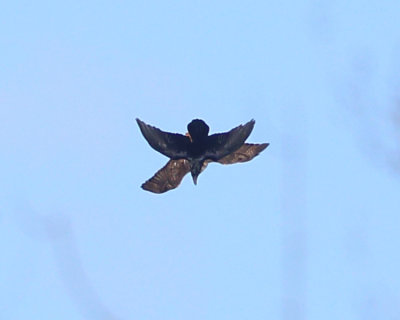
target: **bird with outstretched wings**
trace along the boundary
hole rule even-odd
[[[151,178],[142,185],[142,189],[156,193],[162,193],[173,189],[177,187],[188,172],[190,171],[195,185],[197,182],[197,178],[210,162],[217,162],[223,164],[230,164],[248,161],[252,159],[265,149],[269,145],[268,143],[258,144],[250,144],[244,143],[254,128],[255,121],[252,120],[227,132],[210,135],[208,135],[209,128],[203,120],[196,119],[188,124],[188,133],[185,135],[174,133],[165,132],[155,127],[149,125],[138,119],[136,120],[143,135],[152,148],[170,158],[170,161]]]

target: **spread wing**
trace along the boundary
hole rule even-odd
[[[143,135],[152,148],[166,156],[172,159],[186,158],[187,154],[187,147],[191,140],[186,136],[179,134],[165,132],[155,127],[148,125],[142,121],[138,119],[136,120]]]
[[[155,193],[163,193],[178,187],[184,177],[190,170],[190,166],[189,161],[182,159],[177,160],[171,160],[152,177],[142,185],[142,189]],[[232,164],[250,161],[268,147],[268,142],[263,144],[244,144],[236,151],[217,161],[222,164]],[[213,162],[210,160],[206,160],[203,165],[202,171],[207,167],[208,163]]]
[[[215,161],[217,161],[230,154],[238,150],[244,143],[247,138],[248,138],[254,127],[255,122],[256,121],[252,120],[245,124],[246,125],[241,125],[225,133],[214,134],[208,137],[207,143],[206,158]]]
[[[155,175],[144,183],[141,187],[145,190],[156,193],[163,193],[167,191],[171,190],[177,187],[181,182],[183,178],[190,170],[190,165],[188,160],[182,159],[177,160],[170,160],[164,167],[157,171]]]
[[[218,160],[219,163],[224,164],[232,164],[237,163],[246,162],[251,160],[259,154],[269,146],[269,143],[257,144],[249,144],[245,143],[236,151]]]
[[[178,187],[184,177],[190,170],[190,164],[188,160],[182,159],[177,160],[172,160],[168,161],[166,165],[158,171],[156,173],[153,177],[146,181],[142,186],[143,189],[154,193],[163,193]],[[205,169],[210,161],[205,161],[201,171]]]

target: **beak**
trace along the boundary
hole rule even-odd
[[[197,180],[198,176],[192,176],[194,184],[197,185]]]

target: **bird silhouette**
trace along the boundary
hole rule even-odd
[[[227,132],[208,135],[210,129],[203,120],[196,119],[188,124],[188,133],[185,135],[174,133],[165,132],[155,127],[149,125],[138,119],[136,119],[140,129],[143,135],[152,148],[172,159],[150,179],[143,184],[142,188],[148,191],[158,193],[162,193],[168,191],[177,187],[185,175],[190,171],[193,179],[194,184],[197,184],[197,178],[210,162],[218,162],[224,164],[229,164],[248,161],[252,159],[266,148],[270,144],[246,144],[244,143],[250,134],[255,124],[254,119],[243,125],[241,125]]]

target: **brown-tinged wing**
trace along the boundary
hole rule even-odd
[[[245,143],[236,151],[226,156],[219,160],[218,161],[219,163],[224,164],[232,164],[237,163],[246,162],[251,160],[259,154],[269,146],[269,143],[257,144],[249,144]]]
[[[143,135],[152,148],[166,156],[172,159],[176,159],[185,158],[187,155],[188,144],[190,144],[190,140],[189,137],[180,134],[165,132],[157,128],[152,126],[145,123],[139,119],[136,120]]]
[[[238,150],[244,143],[247,138],[248,138],[254,127],[255,122],[256,121],[252,120],[245,124],[246,125],[241,125],[233,129],[228,132],[210,135],[207,139],[207,146],[205,154],[205,158],[217,161],[230,154]]]
[[[184,159],[177,160],[170,160],[164,167],[157,171],[155,175],[140,186],[145,190],[155,193],[163,193],[176,188],[181,182],[183,178],[190,170],[190,165],[188,161]]]

